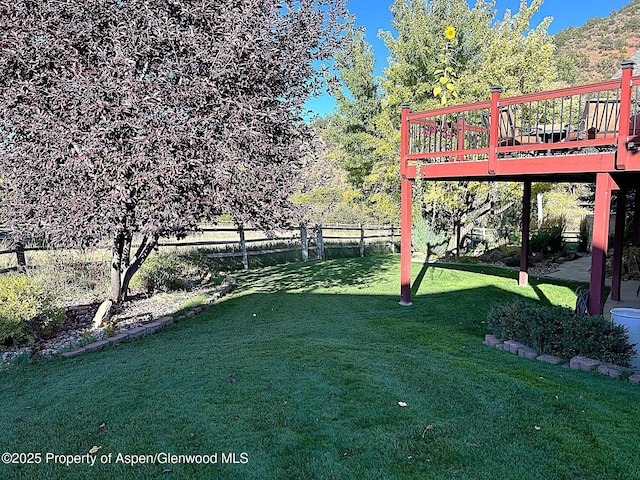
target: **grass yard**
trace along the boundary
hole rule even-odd
[[[0,452],[41,453],[41,464],[0,465],[0,478],[7,479],[486,479],[639,479],[637,447],[640,443],[640,387],[596,375],[528,361],[482,345],[487,311],[496,302],[506,302],[518,294],[547,303],[573,305],[575,284],[559,285],[540,279],[531,287],[517,287],[513,272],[483,267],[414,268],[417,287],[412,308],[399,307],[399,258],[384,256],[269,267],[240,275],[237,292],[197,317],[170,327],[156,335],[69,360],[59,359],[16,365],[0,373]],[[217,455],[218,464],[116,464],[117,456],[165,454],[179,455]],[[47,464],[45,454],[83,455],[96,445],[96,466]]]

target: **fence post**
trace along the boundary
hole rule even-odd
[[[15,243],[15,251],[17,259],[18,271],[22,272],[26,271],[26,262],[24,250],[24,244],[20,241],[19,241]]]
[[[305,223],[300,223],[300,227],[301,245],[302,252],[301,253],[302,261],[305,262],[309,260],[309,255],[308,234],[307,229]]]
[[[360,241],[359,245],[360,249],[360,256],[364,258],[365,248],[365,235],[364,224],[360,224]]]
[[[394,254],[395,254],[395,228],[393,224],[391,226],[391,245],[390,243],[391,249],[391,253]]]
[[[317,255],[317,259],[324,259],[324,250],[323,239],[322,224],[316,224],[316,235]]]
[[[245,239],[245,234],[243,225],[241,224],[238,228],[239,232],[242,255],[243,267],[246,270],[248,270],[248,260],[246,244]]]

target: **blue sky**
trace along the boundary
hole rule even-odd
[[[578,27],[590,19],[596,17],[607,17],[613,10],[618,11],[632,0],[545,0],[537,14],[533,17],[532,26],[536,26],[546,17],[551,16],[553,20],[548,31],[553,34],[570,26]],[[365,27],[367,40],[373,47],[376,60],[376,74],[381,75],[382,71],[387,65],[388,52],[384,44],[378,37],[378,30],[391,30],[390,22],[392,18],[389,8],[394,0],[348,0],[348,10],[356,16],[356,24]],[[334,107],[334,103],[330,96],[324,95],[307,103],[307,107],[315,114],[324,115],[331,112]],[[507,8],[513,13],[519,10],[520,0],[496,0],[497,18],[502,18]],[[527,0],[528,4],[532,4],[532,0]]]

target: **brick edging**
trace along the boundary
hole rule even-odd
[[[72,358],[86,353],[98,351],[109,345],[114,345],[129,340],[148,335],[155,334],[167,326],[197,315],[206,309],[206,305],[201,305],[187,310],[179,316],[164,316],[156,320],[152,320],[141,325],[127,330],[110,337],[94,342],[72,351],[61,353],[61,357]],[[220,287],[215,291],[214,295],[207,300],[207,305],[212,305],[217,301],[232,291],[234,287],[230,282]]]
[[[485,339],[483,343],[488,346],[509,352],[513,354],[533,360],[541,361],[550,364],[563,366],[566,368],[588,371],[596,371],[602,375],[617,379],[624,378],[625,374],[632,373],[628,377],[629,382],[636,384],[640,384],[640,372],[636,372],[632,369],[613,364],[603,363],[597,360],[581,356],[575,356],[568,361],[559,357],[544,354],[540,355],[535,349],[531,348],[520,342],[513,340],[509,340],[503,341],[492,334],[486,334]]]

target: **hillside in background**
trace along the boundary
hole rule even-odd
[[[558,53],[564,57],[566,65],[574,64],[578,68],[566,79],[574,83],[586,83],[610,79],[618,70],[622,61],[632,56],[640,47],[640,0],[634,0],[618,11],[614,11],[606,18],[593,18],[580,27],[570,27],[559,32],[555,37]]]

